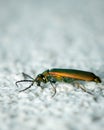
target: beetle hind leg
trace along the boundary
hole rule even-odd
[[[93,93],[89,92],[84,86],[77,82],[73,83],[79,88],[80,88],[85,92],[91,95],[93,95]]]
[[[87,91],[85,87],[79,83],[77,82],[75,82],[75,86],[77,86],[77,88],[81,88],[85,93]]]

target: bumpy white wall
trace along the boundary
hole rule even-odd
[[[58,129],[63,130],[103,130],[104,126],[104,87],[103,82],[104,78],[104,10],[104,0],[36,0],[4,0],[0,2],[0,130],[54,130]],[[52,91],[51,87],[48,83],[43,91],[34,84],[35,86],[25,92],[19,93],[18,91],[24,87],[28,86],[28,84],[24,84],[18,88],[15,85],[15,81],[22,79],[21,72],[27,73],[34,77],[39,73],[47,69],[54,68],[54,67],[63,68],[71,68],[80,69],[93,72],[101,77],[102,83],[98,84],[91,82],[92,83],[85,82],[84,86],[95,94],[96,100],[90,95],[86,93],[81,90],[76,88],[69,84],[60,83],[56,85],[57,93],[55,97],[51,98]]]

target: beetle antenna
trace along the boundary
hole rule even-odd
[[[22,80],[15,82],[15,83],[18,88],[18,83],[25,82],[33,82],[29,85],[30,86],[24,89],[19,91],[20,92],[24,91],[30,88],[34,83],[34,81],[32,80]]]
[[[28,86],[30,87],[28,87],[24,89],[19,91],[20,92],[22,92],[32,87],[31,86],[33,86],[34,82],[33,82]]]
[[[23,77],[26,78],[27,77],[33,80],[35,79],[33,78],[29,75],[23,72],[22,73]]]
[[[31,80],[22,80],[15,82],[15,83],[18,88],[18,83],[25,82],[34,82]]]

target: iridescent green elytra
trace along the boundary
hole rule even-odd
[[[41,86],[39,87],[43,88],[41,85],[42,81],[44,83],[50,82],[50,83],[52,86],[54,90],[54,96],[56,92],[56,89],[53,84],[55,84],[57,82],[62,82],[69,83],[80,80],[85,81],[92,81],[97,83],[101,83],[101,79],[97,76],[94,73],[80,70],[70,69],[63,69],[55,68],[53,69],[44,71],[44,72],[38,75],[37,76],[35,79],[24,73],[22,74],[25,76],[30,78],[32,80],[21,80],[16,82],[16,85],[18,86],[17,84],[20,82],[31,82],[30,86],[20,91],[24,91],[28,89],[36,82],[37,86]],[[86,91],[85,89],[82,90]]]

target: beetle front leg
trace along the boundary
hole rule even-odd
[[[54,97],[56,93],[56,89],[52,82],[50,82],[51,85],[53,89],[54,93],[52,96],[53,97]]]
[[[56,87],[53,85],[56,83],[56,79],[50,76],[49,75],[48,80],[50,83],[54,92],[55,93],[51,96],[54,97],[56,93]]]

